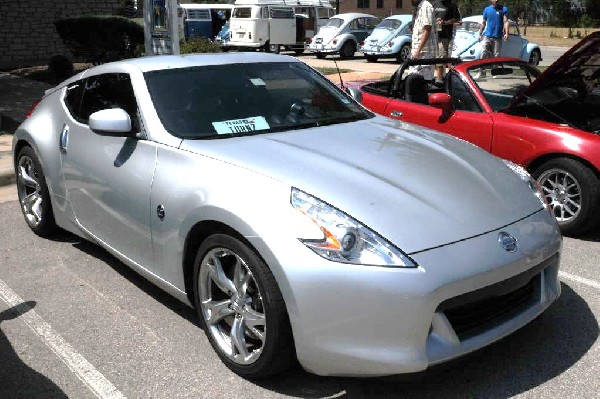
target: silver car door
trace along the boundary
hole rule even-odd
[[[65,119],[60,142],[63,171],[67,195],[78,224],[89,234],[99,241],[141,266],[152,269],[152,256],[150,218],[150,190],[157,157],[155,143],[134,137],[112,137],[95,133],[88,127],[87,120],[93,112],[108,108],[122,108],[130,114],[134,131],[139,128],[137,106],[128,73],[94,75],[81,82],[84,86],[80,106],[74,118]]]

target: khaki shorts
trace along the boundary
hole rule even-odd
[[[447,58],[451,56],[452,40],[448,38],[442,38],[438,39],[438,56],[441,58]]]

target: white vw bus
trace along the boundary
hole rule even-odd
[[[266,51],[278,53],[282,47],[294,51],[298,54],[303,52],[308,39],[312,38],[321,26],[325,24],[329,18],[336,13],[329,0],[236,0],[230,22],[230,39],[226,46],[230,48],[242,50],[246,49],[261,49]]]

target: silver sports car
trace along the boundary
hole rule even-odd
[[[20,204],[28,225],[37,235],[48,236],[59,227],[96,243],[167,292],[196,309],[210,343],[226,365],[241,376],[259,377],[281,372],[298,360],[306,370],[322,375],[373,376],[415,372],[481,348],[513,332],[541,314],[560,295],[558,272],[562,239],[554,219],[546,209],[537,185],[524,170],[454,137],[372,114],[316,71],[294,58],[262,53],[145,57],[97,66],[79,74],[47,92],[15,134],[13,146]]]

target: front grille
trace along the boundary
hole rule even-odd
[[[475,335],[490,327],[509,316],[520,312],[529,307],[534,299],[535,288],[535,284],[539,279],[539,275],[533,278],[525,285],[505,295],[491,297],[452,309],[448,309],[444,312],[460,340],[462,340]]]
[[[452,298],[444,302],[438,307],[438,311],[443,311],[460,340],[466,339],[479,334],[520,313],[539,300],[541,273],[547,267],[557,262],[559,256],[555,255],[535,267],[521,274],[487,287]]]

